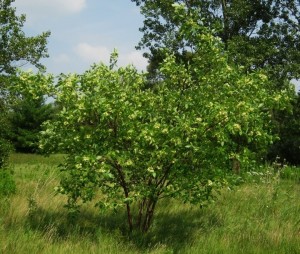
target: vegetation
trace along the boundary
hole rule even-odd
[[[8,120],[7,113],[4,109],[3,111],[0,111],[0,124],[3,128],[3,130],[4,131],[0,132],[0,169],[3,168],[5,168],[7,165],[9,153],[10,149],[11,151],[11,146],[7,139],[6,138],[8,137],[9,133],[10,125]],[[0,103],[0,108],[2,108],[6,106],[1,107],[1,100]]]
[[[50,33],[48,32],[42,34],[34,37],[27,37],[22,30],[25,20],[25,15],[17,16],[16,13],[16,9],[12,7],[13,0],[0,0],[0,33],[1,37],[0,44],[0,117],[0,168],[1,171],[4,164],[11,147],[8,140],[7,132],[9,124],[8,118],[8,110],[9,110],[12,97],[11,87],[14,83],[16,79],[17,68],[26,64],[29,63],[38,68],[42,69],[43,67],[39,62],[40,58],[47,57],[47,48],[46,50],[47,39]]]
[[[272,161],[276,160],[276,157],[280,159],[281,163],[289,163],[293,165],[300,165],[300,104],[300,93],[297,94],[299,95],[295,95],[292,104],[292,110],[289,114],[285,111],[280,111],[276,113],[277,124],[277,128],[281,139],[275,142],[269,151],[268,156],[269,160]]]
[[[26,20],[25,15],[16,16],[16,9],[12,6],[13,0],[1,0],[0,3],[1,16],[0,21],[0,35],[1,33],[0,50],[1,59],[0,66],[0,71],[1,77],[3,76],[10,75],[16,73],[17,68],[25,64],[29,63],[39,68],[43,68],[43,66],[39,63],[40,59],[48,56],[46,47],[47,39],[50,34],[49,32],[41,33],[43,34],[33,37],[27,37],[22,30],[23,27]],[[1,82],[1,89],[3,89],[3,82]]]
[[[7,138],[9,137],[10,129],[10,124],[8,120],[6,108],[6,106],[3,101],[2,102],[0,98],[0,130],[3,129],[0,132],[0,196],[5,195],[9,195],[15,192],[15,185],[12,174],[11,170],[9,169],[8,162],[9,155],[12,149],[12,145],[10,143]]]
[[[143,36],[137,48],[147,50],[145,56],[149,59],[148,72],[148,78],[150,85],[163,78],[159,69],[160,64],[164,61],[168,52],[172,52],[176,57],[177,63],[189,63],[194,61],[195,41],[181,35],[181,21],[175,11],[176,6],[183,6],[188,13],[196,13],[191,21],[196,24],[202,24],[215,36],[223,42],[223,49],[226,53],[229,61],[243,67],[244,73],[250,73],[259,70],[263,70],[273,84],[272,89],[284,89],[292,79],[299,79],[300,69],[300,51],[299,36],[300,12],[299,1],[293,0],[270,0],[266,1],[250,0],[208,0],[196,1],[174,0],[131,0],[140,8],[144,18],[144,25],[140,30]],[[298,126],[299,122],[297,103],[292,103],[293,109],[274,111],[272,122],[280,138],[274,145],[270,147],[268,159],[273,160],[278,156],[295,165],[300,163],[295,157],[299,155],[299,131],[294,129],[293,125]],[[258,149],[261,157],[267,156]]]
[[[130,0],[138,5],[145,18],[144,25],[140,30],[144,34],[137,48],[145,48],[150,51],[145,54],[150,60],[149,70],[150,74],[155,74],[159,69],[159,65],[165,58],[165,49],[172,51],[177,57],[177,61],[190,61],[194,51],[193,49],[195,45],[194,41],[189,40],[181,35],[181,22],[176,13],[175,8],[179,5],[184,6],[187,12],[195,12],[198,14],[193,16],[192,22],[202,24],[224,43],[224,49],[228,54],[230,60],[243,67],[246,72],[261,69],[266,70],[270,79],[275,83],[277,87],[283,87],[288,79],[289,82],[292,78],[299,78],[300,69],[299,44],[299,25],[300,17],[299,4],[297,0],[241,0],[237,1],[233,0],[209,0],[197,1],[175,0]]]
[[[118,253],[226,253],[297,253],[300,247],[298,239],[299,231],[299,217],[300,207],[299,190],[300,169],[285,167],[279,173],[283,175],[279,179],[272,167],[262,167],[243,176],[244,182],[233,190],[223,189],[219,195],[217,200],[208,206],[201,208],[172,200],[157,206],[157,215],[149,232],[143,236],[137,235],[128,235],[124,219],[125,215],[123,209],[118,209],[114,212],[108,213],[99,213],[98,209],[87,204],[83,206],[81,216],[74,218],[69,216],[67,211],[63,207],[65,200],[64,196],[55,194],[54,187],[59,183],[60,174],[56,166],[63,161],[63,155],[53,155],[47,158],[36,155],[13,154],[10,161],[13,166],[18,187],[16,194],[8,198],[0,198],[0,252],[5,253]]]
[[[262,71],[245,75],[242,67],[229,64],[228,57],[223,51],[223,43],[204,26],[193,22],[196,12],[188,11],[182,6],[175,7],[175,12],[180,23],[179,33],[184,40],[194,42],[193,62],[177,64],[175,55],[170,53],[161,66],[160,71],[164,77],[157,86],[147,89],[144,76],[138,73],[134,67],[116,68],[117,55],[113,52],[110,67],[103,64],[93,66],[83,74],[61,75],[57,83],[53,83],[52,77],[27,73],[20,74],[21,83],[28,91],[39,94],[43,91],[50,93],[62,109],[58,114],[54,121],[48,121],[42,134],[41,148],[46,152],[63,152],[67,154],[66,162],[60,167],[65,173],[58,191],[68,196],[68,205],[70,211],[77,212],[81,202],[95,201],[95,205],[102,209],[126,206],[129,231],[136,229],[144,233],[149,230],[158,201],[171,197],[201,205],[212,198],[215,190],[227,184],[227,172],[231,167],[238,173],[242,162],[244,167],[250,166],[249,162],[255,161],[259,149],[263,150],[274,139],[269,126],[273,109],[284,109],[289,102],[290,89],[272,91],[273,86]]]
[[[11,127],[9,138],[12,143],[14,147],[15,151],[19,152],[30,153],[34,153],[38,152],[38,144],[40,131],[42,130],[42,123],[46,121],[51,119],[54,115],[54,106],[51,104],[45,104],[45,98],[41,96],[34,98],[28,95],[23,96],[19,96],[19,97],[11,108],[9,116],[9,119]]]

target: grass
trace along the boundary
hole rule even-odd
[[[149,233],[143,236],[137,235],[129,236],[126,232],[125,212],[121,210],[117,213],[102,214],[96,209],[87,205],[83,207],[81,214],[77,219],[71,218],[63,206],[66,201],[64,196],[56,195],[53,189],[59,182],[59,172],[56,167],[63,159],[62,155],[51,156],[47,158],[37,155],[14,154],[10,157],[17,185],[17,194],[0,199],[0,253],[93,253],[221,253],[300,253],[300,190],[298,169],[287,168],[281,179],[277,178],[275,174],[258,172],[248,176],[247,182],[237,187],[233,190],[223,190],[216,202],[203,209],[176,201],[169,200],[158,207],[154,223]]]

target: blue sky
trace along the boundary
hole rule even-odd
[[[44,31],[51,31],[51,35],[48,44],[49,58],[42,61],[47,68],[47,71],[54,74],[75,72],[80,73],[88,69],[92,63],[101,61],[108,63],[110,54],[115,47],[119,53],[119,65],[133,64],[140,70],[146,70],[147,60],[142,57],[142,52],[134,49],[142,36],[138,29],[143,25],[143,18],[135,4],[128,0],[15,0],[14,6],[17,8],[17,12],[26,14],[27,20],[24,29],[27,35],[36,35]],[[296,90],[300,91],[300,82],[296,82]]]
[[[51,31],[51,35],[49,39],[48,46],[49,58],[42,61],[47,68],[47,71],[54,74],[74,72],[82,72],[88,69],[92,63],[101,61],[108,63],[110,54],[115,47],[119,53],[119,65],[124,65],[132,63],[140,70],[145,70],[148,61],[142,57],[142,52],[134,49],[142,35],[138,30],[142,25],[143,19],[138,9],[130,0],[15,0],[14,5],[17,9],[18,14],[22,13],[26,14],[27,19],[24,30],[27,35],[37,35],[44,31]]]

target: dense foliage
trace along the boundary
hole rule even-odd
[[[290,163],[294,165],[300,165],[300,94],[294,96],[293,103],[292,101],[293,108],[292,112],[288,113],[285,111],[281,111],[277,112],[276,120],[278,118],[277,126],[279,134],[280,134],[281,140],[276,141],[269,151],[268,156],[269,160],[274,161],[276,160],[284,164],[286,163]]]
[[[0,100],[0,125],[1,129],[0,136],[0,196],[1,198],[4,194],[6,196],[15,192],[16,188],[12,173],[9,169],[8,161],[9,155],[12,149],[12,146],[8,140],[8,138],[10,134],[10,124],[8,116],[7,106],[5,102],[6,101]]]
[[[51,104],[45,104],[45,99],[42,95],[36,98],[32,98],[32,97],[28,95],[26,96],[20,96],[11,108],[10,116],[9,118],[11,126],[10,139],[13,144],[16,151],[18,152],[33,153],[38,151],[38,147],[39,133],[42,129],[41,126],[43,122],[52,118],[54,113],[54,106]]]
[[[0,100],[0,125],[2,128],[1,132],[0,133],[0,169],[6,167],[8,155],[9,155],[9,151],[11,150],[11,147],[7,139],[9,135],[10,124],[8,119],[7,110],[7,106],[3,100]]]
[[[9,153],[10,152],[12,147],[7,139],[9,137],[9,133],[10,125],[8,117],[8,109],[6,101],[2,99],[1,92],[0,94],[0,169],[4,168],[6,166]]]

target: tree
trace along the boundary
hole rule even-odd
[[[53,121],[48,121],[42,134],[41,148],[48,153],[62,151],[68,155],[61,168],[65,172],[58,191],[68,196],[68,207],[76,212],[82,202],[92,201],[101,208],[111,208],[126,207],[129,231],[136,229],[145,232],[150,228],[157,203],[164,198],[178,198],[183,201],[202,205],[213,197],[215,190],[226,185],[226,165],[229,158],[247,161],[251,156],[251,145],[265,146],[273,140],[270,128],[271,110],[275,108],[283,108],[289,100],[289,91],[269,90],[271,84],[263,72],[244,73],[242,67],[231,65],[228,61],[228,57],[223,51],[223,43],[204,26],[193,22],[195,12],[188,12],[180,5],[175,7],[175,13],[180,22],[179,33],[184,39],[195,42],[193,61],[189,63],[178,63],[173,53],[168,53],[160,71],[163,76],[160,85],[150,89],[146,87],[145,77],[133,67],[116,68],[116,54],[112,55],[110,67],[103,64],[94,65],[82,75],[75,74],[61,75],[58,82],[45,85],[62,109]],[[244,145],[239,154],[235,154],[235,145],[232,135],[241,137],[248,146]],[[34,86],[34,74],[26,74],[23,78],[25,83]]]
[[[54,107],[50,104],[45,104],[45,100],[42,95],[34,99],[28,95],[20,97],[17,101],[11,108],[10,116],[11,130],[12,128],[10,139],[12,142],[16,151],[20,152],[33,153],[38,151],[38,147],[39,133],[42,129],[41,126],[43,122],[52,118],[54,113]]]
[[[14,0],[0,0],[0,33],[1,37],[0,44],[0,71],[1,75],[7,75],[14,74],[17,68],[29,63],[39,68],[44,68],[40,63],[40,59],[48,56],[46,47],[47,43],[47,39],[51,32],[45,32],[40,35],[32,37],[27,37],[22,30],[24,24],[26,20],[25,15],[17,16],[15,8],[11,6]]]
[[[11,95],[10,90],[13,84],[17,83],[13,80],[16,76],[16,73],[18,68],[28,63],[40,69],[44,68],[39,62],[40,59],[48,56],[46,47],[48,35],[51,33],[47,32],[34,37],[27,37],[22,30],[25,20],[25,15],[17,16],[16,13],[16,9],[12,6],[13,0],[0,0],[0,104],[3,110],[7,110],[9,107],[9,96]],[[8,121],[0,121],[0,132],[3,132],[7,129],[3,123]],[[0,142],[0,146],[7,148],[5,138],[2,138]],[[4,160],[6,152],[0,152],[0,160]],[[7,115],[7,112],[2,114]]]
[[[276,87],[281,87],[285,85],[285,80],[290,80],[294,78],[299,78],[300,62],[300,36],[299,23],[300,19],[299,2],[295,0],[206,0],[202,1],[192,0],[131,0],[141,7],[141,12],[145,17],[144,26],[139,30],[143,32],[143,37],[137,48],[145,48],[150,50],[146,55],[150,61],[149,70],[153,77],[157,71],[159,64],[164,60],[164,49],[168,48],[176,55],[178,60],[182,60],[186,59],[185,52],[193,52],[194,42],[183,40],[179,33],[180,27],[180,23],[174,12],[175,5],[184,4],[187,11],[192,11],[196,10],[198,13],[192,22],[201,23],[205,26],[210,28],[213,34],[221,39],[224,44],[224,49],[228,52],[229,60],[245,67],[246,72],[261,69],[267,70],[269,78],[276,82]]]
[[[141,13],[145,16],[144,25],[141,29],[143,36],[137,48],[149,49],[145,56],[149,59],[148,69],[149,73],[148,78],[152,85],[156,83],[162,78],[158,66],[165,60],[167,50],[174,53],[178,62],[192,62],[195,42],[180,36],[180,21],[174,11],[177,5],[184,4],[184,8],[189,12],[197,12],[191,22],[202,24],[223,42],[223,49],[226,53],[229,61],[244,67],[244,73],[250,73],[257,70],[264,70],[274,86],[269,89],[283,89],[289,85],[291,79],[298,79],[300,72],[300,14],[299,1],[295,0],[206,0],[202,1],[192,0],[131,0],[141,7]],[[277,129],[281,140],[276,142],[276,147],[271,146],[270,150],[277,150],[278,146],[285,147],[285,139],[289,134],[289,130],[281,125],[283,129]],[[284,121],[283,116],[289,115],[291,123],[298,120],[288,111],[273,113],[273,125]],[[237,153],[245,143],[240,137],[232,137],[235,143]],[[297,149],[292,153],[298,153]],[[261,152],[262,157],[266,155]]]
[[[274,143],[270,150],[268,154],[268,159],[272,161],[279,161],[282,163],[290,163],[294,165],[300,165],[300,156],[299,158],[300,150],[300,94],[296,95],[295,94],[292,104],[293,105],[291,114],[287,114],[286,111],[281,111],[277,112],[278,116],[275,118],[280,119],[277,124],[278,131],[281,139]]]

